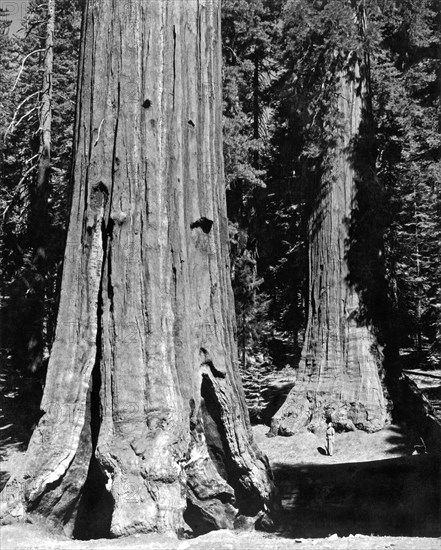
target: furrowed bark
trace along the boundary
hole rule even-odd
[[[315,209],[309,223],[309,306],[306,336],[295,384],[284,404],[272,419],[271,434],[290,435],[307,427],[314,430],[331,418],[341,429],[361,429],[372,432],[380,429],[389,421],[388,402],[382,383],[382,356],[371,321],[361,297],[361,289],[354,276],[353,248],[363,246],[359,239],[354,239],[354,228],[361,216],[367,217],[359,198],[361,194],[359,187],[365,184],[366,175],[360,173],[357,155],[367,156],[369,152],[357,150],[363,141],[361,134],[366,128],[363,119],[367,114],[366,75],[360,69],[360,61],[354,60],[337,74],[336,97],[336,130],[334,143],[328,152],[325,169],[321,180]],[[374,176],[369,175],[373,188]],[[370,227],[373,234],[376,228]]]
[[[89,1],[85,9],[76,132],[75,180],[57,329],[42,406],[43,416],[32,438],[23,470],[15,476],[15,482],[26,482],[7,510],[16,516],[43,515],[78,538],[158,531],[202,533],[217,528],[232,528],[240,515],[255,517],[270,504],[272,485],[266,459],[254,445],[236,362],[234,306],[229,276],[228,240],[221,135],[221,94],[220,3],[216,0],[114,2],[110,0]]]

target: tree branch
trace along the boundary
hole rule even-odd
[[[43,47],[39,49],[35,50],[30,53],[27,55],[25,57],[22,62],[18,75],[11,91],[14,91],[17,84],[20,78],[24,68],[24,65],[26,61],[28,58],[36,53],[39,53],[44,51]]]
[[[37,167],[38,163],[34,163],[24,174],[18,183],[16,187],[17,193],[19,192],[20,188],[20,186],[24,181],[28,175],[33,169]],[[17,194],[14,195],[11,200],[4,210],[1,215],[3,219],[4,219],[8,211],[13,205],[17,196]],[[39,155],[35,155],[35,156],[31,158],[34,158]],[[28,162],[33,159],[30,159],[26,162]]]
[[[36,106],[35,106],[24,115],[20,118],[16,124],[14,124],[17,114],[24,103],[25,103],[31,98],[36,95],[37,95],[41,92],[40,91],[36,91],[25,98],[19,105],[16,109],[15,111],[11,122],[6,130],[4,137],[4,141],[6,141],[6,139],[9,133],[9,131],[19,124],[20,122],[34,110],[38,107]]]

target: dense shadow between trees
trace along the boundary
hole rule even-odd
[[[418,440],[417,430],[411,429],[401,422],[399,425],[393,425],[388,428],[389,432],[393,432],[385,439],[389,443],[389,447],[386,453],[396,455],[400,453],[405,456],[407,455],[411,455],[414,449],[414,446]]]
[[[352,200],[351,216],[346,222],[348,229],[348,239],[346,243],[346,255],[349,271],[347,283],[356,288],[360,298],[360,307],[357,313],[357,321],[361,324],[371,324],[382,329],[383,337],[385,330],[389,329],[388,322],[391,313],[388,304],[387,284],[386,279],[384,257],[384,236],[388,223],[388,198],[375,170],[376,149],[375,136],[371,112],[369,106],[362,109],[362,118],[357,135],[352,139],[347,153],[354,171],[355,195]]]
[[[390,536],[441,536],[441,512],[439,488],[441,481],[441,461],[439,457],[425,455],[366,462],[323,465],[302,464],[294,466],[275,464],[273,468],[282,503],[278,534],[285,537],[325,537],[336,532],[340,536],[355,534]]]
[[[351,216],[346,221],[348,232],[348,238],[345,246],[348,269],[347,283],[356,289],[360,300],[359,309],[353,313],[358,324],[373,326],[379,345],[383,347],[384,364],[386,375],[386,383],[389,388],[401,370],[398,354],[403,331],[403,322],[396,310],[395,301],[386,272],[385,236],[392,222],[390,198],[376,171],[377,146],[369,94],[363,109],[358,133],[350,142],[347,153],[354,171],[355,194],[352,200]],[[363,71],[370,70],[364,66]]]

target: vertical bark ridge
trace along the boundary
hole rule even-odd
[[[83,539],[86,518],[92,526],[87,534],[116,536],[149,531],[202,532],[219,527],[233,527],[238,514],[257,516],[271,500],[272,486],[267,462],[253,443],[236,361],[234,305],[229,277],[228,239],[221,139],[220,1],[204,0],[117,3],[112,0],[95,0],[86,6],[79,92],[75,181],[69,239],[74,242],[78,260],[65,267],[57,335],[50,362],[43,407],[52,401],[72,409],[74,422],[50,426],[52,447],[46,448],[35,435],[50,431],[44,415],[32,439],[24,472],[43,499],[32,506],[28,493],[22,497],[20,514],[33,513],[49,517]],[[72,319],[76,323],[71,343],[62,340],[62,324]],[[215,457],[214,448],[225,457],[223,469]],[[47,477],[41,477],[37,469],[47,468]]]
[[[310,278],[309,282],[310,296],[308,321],[304,346],[295,384],[285,403],[273,418],[271,431],[288,435],[306,427],[314,430],[330,418],[343,429],[359,428],[369,431],[380,430],[389,419],[387,396],[382,384],[382,358],[371,319],[366,314],[360,289],[351,270],[352,247],[361,245],[352,241],[352,226],[361,206],[358,201],[359,169],[357,161],[357,149],[366,112],[366,77],[361,71],[359,61],[355,60],[353,66],[343,68],[338,75],[336,91],[337,135],[328,155],[315,210],[309,224],[310,239],[309,252]]]

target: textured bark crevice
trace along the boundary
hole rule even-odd
[[[201,397],[201,406],[197,417],[192,424],[193,445],[190,451],[190,465],[187,469],[189,492],[189,505],[184,516],[185,520],[196,534],[202,534],[214,528],[233,528],[244,517],[257,519],[262,509],[262,505],[260,489],[254,485],[247,457],[241,457],[240,454],[246,451],[243,443],[232,440],[226,428],[233,404],[228,402],[228,396],[222,388],[224,381],[212,377],[207,370],[202,376]],[[219,516],[218,506],[223,506],[227,512]],[[234,447],[239,444],[239,454]]]
[[[331,418],[340,429],[359,429],[374,431],[381,429],[390,418],[387,396],[382,380],[382,354],[370,313],[360,275],[364,268],[372,267],[373,261],[368,257],[370,253],[378,258],[380,251],[371,245],[358,255],[354,252],[373,240],[376,230],[372,220],[369,225],[369,213],[360,199],[363,194],[374,193],[377,187],[373,164],[361,166],[359,160],[360,154],[369,157],[369,151],[360,151],[360,143],[367,143],[363,134],[369,126],[364,119],[368,117],[366,83],[366,70],[353,55],[336,77],[335,106],[336,129],[335,136],[325,159],[323,174],[317,192],[316,205],[309,223],[309,310],[305,341],[295,383],[287,399],[272,420],[271,433],[289,435],[306,427],[315,430]],[[364,234],[362,242],[359,232],[359,219],[364,216]],[[359,188],[371,185],[369,190]]]
[[[109,535],[114,504],[113,496],[106,490],[107,478],[96,457],[96,451],[101,425],[101,402],[100,398],[101,386],[101,354],[102,344],[101,340],[102,326],[102,296],[100,292],[98,299],[98,325],[96,346],[97,354],[89,385],[90,391],[86,418],[86,422],[90,429],[90,441],[88,441],[90,451],[90,460],[86,478],[80,493],[76,514],[72,514],[74,518],[74,523],[69,533],[75,538],[86,540],[93,538],[101,538]],[[103,223],[103,249],[108,251],[108,243],[111,236],[111,229],[112,223],[109,223],[110,228],[106,231]],[[108,280],[111,281],[111,262],[109,253],[108,270]],[[104,272],[101,281],[103,286]],[[66,521],[62,520],[62,524],[66,525]]]
[[[65,262],[58,322],[42,406],[44,414],[32,438],[23,468],[13,479],[28,481],[6,512],[13,516],[44,516],[78,538],[127,535],[135,532],[166,531],[197,533],[220,527],[231,527],[244,514],[257,516],[271,505],[273,485],[266,460],[254,445],[236,362],[234,305],[229,275],[228,233],[222,157],[220,7],[218,0],[202,0],[116,3],[112,0],[97,0],[86,3],[79,80],[72,207],[66,253],[71,261]]]

